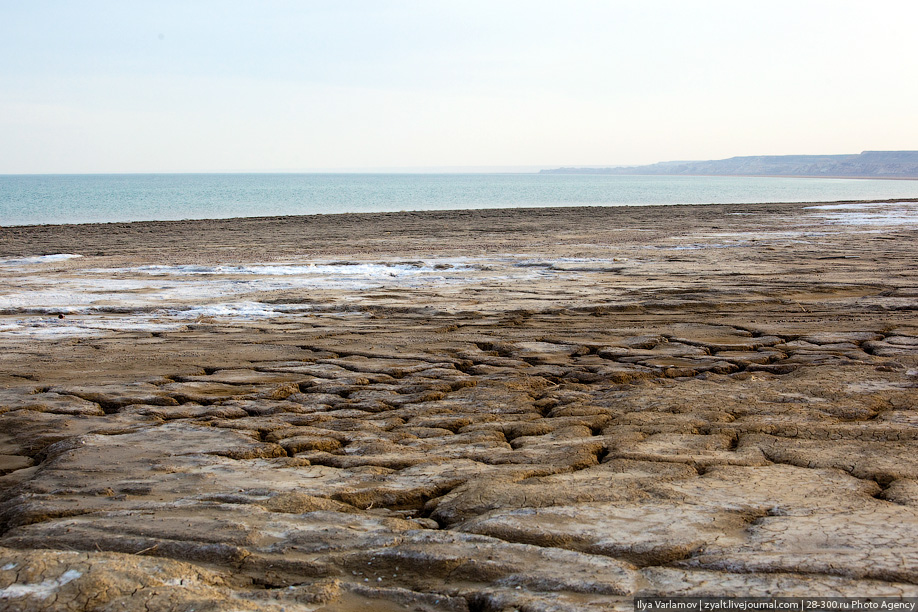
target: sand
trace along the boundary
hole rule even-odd
[[[0,604],[19,610],[629,610],[636,595],[918,596],[918,202],[823,205],[782,204],[623,208],[521,209],[0,228],[0,275],[3,279],[0,343]],[[23,308],[39,291],[47,307]],[[82,255],[26,262],[22,259],[55,254]]]

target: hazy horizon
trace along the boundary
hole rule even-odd
[[[906,76],[918,71],[911,27],[918,15],[918,5],[906,2],[774,2],[763,5],[717,1],[691,3],[659,0],[646,2],[395,2],[119,3],[110,1],[3,3],[0,14],[0,174],[308,172],[516,171],[546,168],[632,166],[679,160],[711,160],[753,155],[849,154],[869,150],[918,149],[918,128],[913,109],[918,83]]]
[[[553,169],[558,166],[542,166],[471,166],[417,167],[324,168],[298,169],[276,169],[272,168],[256,169],[237,169],[202,171],[193,170],[183,171],[167,171],[161,172],[155,171],[101,172],[36,172],[14,173],[0,173],[0,176],[23,176],[62,175],[123,174],[127,175],[134,174],[454,174],[489,174],[493,173],[524,174],[538,173],[541,169]]]

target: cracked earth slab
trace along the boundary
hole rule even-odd
[[[0,229],[8,256],[84,252],[84,257],[36,270],[29,280],[5,270],[10,296],[34,283],[88,282],[104,269],[128,283],[145,276],[142,266],[235,264],[299,257],[333,260],[329,269],[385,269],[384,278],[368,285],[253,290],[246,302],[310,306],[260,317],[210,315],[191,320],[158,311],[154,327],[130,327],[149,311],[69,314],[29,323],[39,336],[23,333],[22,315],[5,311],[0,341],[0,605],[19,610],[592,610],[631,609],[632,597],[653,595],[918,596],[918,470],[914,452],[918,431],[918,275],[913,263],[918,233],[908,226],[866,231],[827,223],[799,205],[489,211],[309,218]],[[746,238],[706,248],[711,228],[727,221]],[[433,280],[420,282],[428,257]],[[106,243],[113,228],[126,240]]]

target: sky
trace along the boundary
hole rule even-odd
[[[373,170],[634,165],[674,160],[719,159],[740,155],[839,154],[873,150],[918,149],[918,47],[918,3],[911,0],[833,1],[575,0],[258,1],[208,0],[31,1],[0,0],[0,174],[37,173],[202,172]]]

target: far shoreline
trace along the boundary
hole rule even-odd
[[[771,178],[794,179],[840,179],[863,180],[887,180],[910,181],[918,180],[918,176],[878,176],[860,175],[856,176],[840,175],[793,175],[771,174],[698,174],[694,173],[678,174],[623,173],[611,172],[579,172],[575,171],[565,172],[553,170],[548,170],[537,173],[546,175],[613,176],[644,177],[693,177],[716,178]]]

